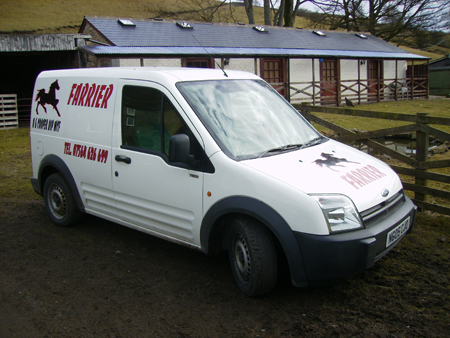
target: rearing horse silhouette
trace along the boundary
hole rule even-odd
[[[321,156],[326,159],[325,160],[321,159],[317,159],[311,163],[315,163],[321,167],[325,167],[331,169],[329,170],[338,171],[332,168],[333,167],[343,167],[345,166],[338,164],[341,163],[349,163],[360,164],[357,162],[348,161],[348,160],[344,158],[338,158],[336,157],[332,154],[325,153],[321,153]]]
[[[47,113],[47,108],[46,110],[45,104],[49,104],[53,106],[59,117],[61,116],[56,106],[58,106],[57,105],[59,101],[56,97],[56,90],[60,89],[58,82],[58,80],[55,80],[51,85],[47,94],[44,89],[42,89],[38,90],[38,93],[36,97],[35,101],[39,101],[36,107],[36,112],[38,115],[38,108],[40,104],[44,109],[45,113]]]

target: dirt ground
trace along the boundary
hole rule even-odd
[[[416,224],[415,233],[408,236],[373,268],[342,282],[318,288],[296,288],[291,286],[286,278],[281,280],[274,293],[266,297],[253,299],[243,296],[235,286],[226,256],[212,257],[88,215],[78,227],[60,228],[53,225],[47,216],[42,201],[15,202],[4,198],[0,203],[0,337],[213,337],[450,337],[450,230],[449,217],[434,215],[420,216]]]

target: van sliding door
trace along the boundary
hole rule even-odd
[[[137,228],[146,232],[177,241],[196,245],[200,244],[198,228],[202,218],[202,206],[203,172],[170,164],[168,160],[170,136],[181,133],[191,135],[191,143],[196,141],[189,127],[179,113],[179,109],[170,99],[171,95],[163,87],[156,84],[142,81],[123,80],[119,82],[114,124],[112,156],[113,166],[113,188],[120,219],[127,225]]]

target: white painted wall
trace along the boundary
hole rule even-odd
[[[353,99],[352,96],[358,97],[357,94],[360,89],[356,83],[358,79],[358,67],[360,72],[360,80],[367,76],[366,66],[360,64],[359,60],[340,60],[340,65],[341,73],[340,77],[342,86],[341,87],[341,95],[343,98],[348,97],[349,99]],[[362,74],[364,71],[364,75]]]
[[[145,59],[143,60],[144,66],[149,67],[180,67],[182,66],[180,58],[174,59],[167,59],[160,58],[156,59]]]
[[[227,70],[227,69],[232,70],[237,70],[246,71],[254,74],[258,74],[259,73],[259,69],[255,69],[255,65],[254,58],[230,58],[229,65],[225,65],[224,69]],[[221,60],[222,59],[216,59],[220,65]]]
[[[119,59],[119,66],[122,67],[140,67],[141,63],[140,64],[140,59]]]
[[[313,78],[316,82],[320,82],[320,59],[299,59],[291,58],[289,67],[290,71],[290,83],[291,87],[290,94],[292,103],[308,102],[312,103],[313,88],[312,85]],[[341,91],[342,97],[356,97],[357,93],[355,93],[363,87],[353,84],[358,80],[358,67],[359,69],[359,77],[362,82],[367,81],[367,62],[358,60],[340,59],[341,83],[352,88]],[[395,73],[395,60],[385,60],[383,64],[384,73],[383,76],[386,86],[393,82],[395,78],[401,79],[406,77],[407,61],[397,61],[397,74]],[[229,63],[224,69],[239,70],[250,72],[260,76],[260,57],[256,61],[256,68],[254,58],[231,58]],[[143,66],[154,67],[152,66],[173,67],[182,67],[182,58],[177,58],[173,59],[155,58],[155,59],[142,59]],[[141,59],[137,58],[131,59],[124,59],[112,60],[112,66],[131,67],[141,67]],[[215,68],[218,68],[217,64],[221,64],[221,58],[216,58]],[[384,93],[391,93],[392,89],[386,88]],[[319,88],[314,89],[316,95],[319,93]]]
[[[312,73],[313,61],[310,59],[290,59],[290,84],[291,88],[290,93],[292,103],[296,103],[306,101],[312,102],[312,98],[313,90],[311,86],[313,79],[313,71]],[[316,75],[316,80],[317,82],[318,71]],[[299,90],[304,92],[298,92]]]

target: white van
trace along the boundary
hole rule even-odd
[[[246,72],[183,68],[94,68],[42,72],[36,80],[30,130],[33,168],[32,184],[36,192],[44,197],[46,209],[53,222],[61,226],[74,225],[84,212],[211,254],[228,250],[234,278],[240,290],[248,296],[263,295],[275,288],[280,260],[287,260],[293,285],[308,286],[332,282],[368,268],[395,246],[404,235],[412,230],[416,208],[404,193],[398,176],[384,162],[321,135],[283,98],[259,77]]]

